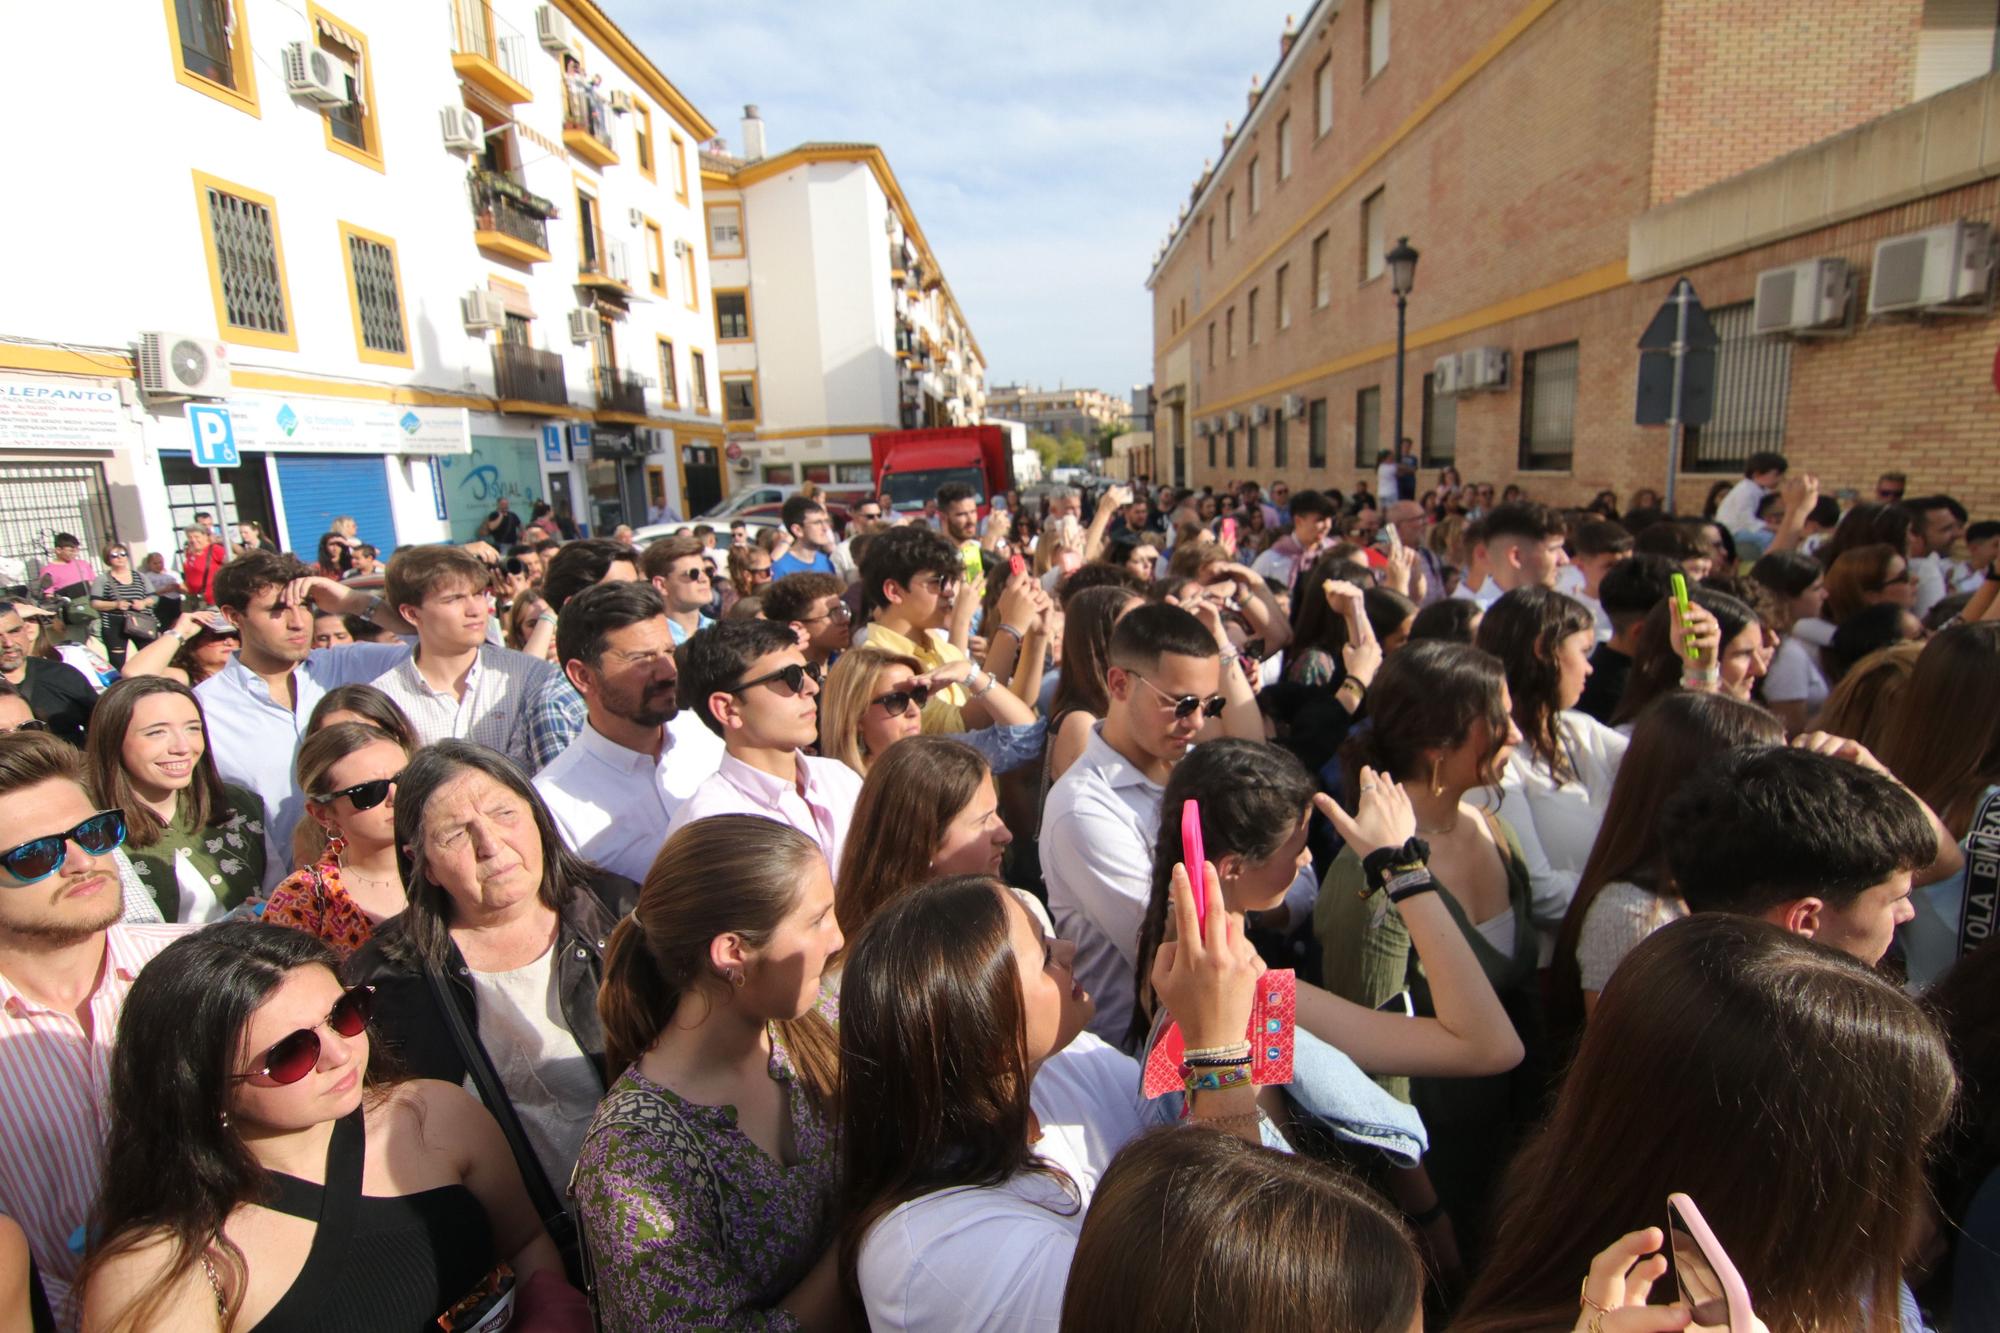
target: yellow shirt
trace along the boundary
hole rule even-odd
[[[953,662],[968,660],[968,655],[939,630],[926,631],[917,642],[879,624],[871,624],[863,640],[866,646],[916,659],[927,673]],[[955,734],[967,729],[961,712],[969,696],[963,686],[955,684],[933,693],[922,711],[920,728],[924,734]]]

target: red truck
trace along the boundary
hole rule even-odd
[[[933,500],[939,487],[952,481],[968,485],[978,498],[981,515],[989,511],[992,498],[1013,488],[1011,443],[1001,427],[990,425],[886,432],[871,436],[871,450],[876,493],[887,495],[894,511],[917,511]]]

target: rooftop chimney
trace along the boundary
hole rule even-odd
[[[1289,51],[1296,40],[1297,32],[1294,16],[1287,14],[1284,29],[1281,35],[1281,60]]]
[[[742,131],[745,161],[752,162],[764,159],[766,152],[765,127],[755,104],[745,105],[742,121]]]

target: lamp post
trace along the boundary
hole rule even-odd
[[[1394,420],[1391,454],[1400,465],[1404,425],[1405,379],[1405,346],[1407,298],[1413,287],[1419,252],[1408,244],[1408,238],[1404,235],[1385,256],[1397,305],[1397,323]]]

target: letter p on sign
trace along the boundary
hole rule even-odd
[[[194,465],[204,468],[232,468],[240,465],[240,457],[233,433],[233,423],[227,407],[189,403],[185,410],[190,425],[193,443],[192,453]]]

